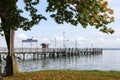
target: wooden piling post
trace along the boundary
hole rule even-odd
[[[46,53],[42,53],[44,54],[44,58],[46,58]]]
[[[35,59],[35,55],[36,54],[32,53],[33,57],[33,61]]]
[[[1,53],[0,55],[0,64],[2,62]]]
[[[39,59],[39,53],[37,51],[37,59]]]
[[[25,53],[23,53],[23,62],[25,59]]]

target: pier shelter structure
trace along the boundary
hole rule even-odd
[[[33,42],[36,43],[36,48],[37,46],[38,42],[37,44],[38,40],[37,39],[29,38],[31,39],[22,40],[22,46],[23,48],[23,43],[30,43],[31,44],[31,48],[32,48],[32,44]]]
[[[37,39],[33,39],[33,36],[32,38],[24,40],[22,40],[22,48],[23,60],[25,60],[25,56],[26,52],[24,52],[24,47],[23,43],[29,43],[31,45],[30,48],[27,48],[31,50],[30,51],[29,53],[33,54],[33,58],[34,60],[36,53],[35,55],[32,51],[33,47],[33,44],[31,43],[36,43],[36,50],[35,48],[36,51],[34,52],[38,52],[38,45],[37,47],[38,42],[37,44],[38,40]]]
[[[48,43],[43,43],[41,44],[42,48],[42,52],[46,52],[49,47],[50,44]]]
[[[50,44],[48,43],[43,43],[41,44],[42,48],[42,52],[44,56],[45,58],[46,56],[46,54],[48,50]]]

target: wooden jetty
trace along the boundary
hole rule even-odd
[[[22,57],[24,61],[25,59],[25,55],[28,54],[26,55],[31,54],[32,54],[33,58],[32,56],[33,59],[38,59],[44,57],[42,58],[51,57],[49,58],[64,56],[74,56],[87,55],[92,54],[90,55],[98,54],[102,54],[102,48],[16,48],[14,49],[15,55],[17,55],[22,54],[23,56]],[[8,52],[7,48],[1,47],[0,48],[0,54],[7,54]]]

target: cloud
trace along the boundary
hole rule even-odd
[[[50,39],[48,38],[44,38],[40,41],[42,41],[42,43],[50,43]]]
[[[6,43],[5,38],[2,36],[0,36],[0,47],[6,47],[7,46]]]
[[[57,41],[63,41],[63,36],[57,36],[55,37]]]
[[[85,41],[88,40],[84,37],[76,37],[75,40],[80,41]]]
[[[70,40],[74,43],[76,42],[78,45],[85,44],[88,42],[86,37],[76,37]]]
[[[21,40],[26,39],[27,39],[27,35],[23,33],[20,33],[16,35],[16,38]]]
[[[116,41],[119,42],[120,42],[120,38],[116,38]]]

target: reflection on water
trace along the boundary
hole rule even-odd
[[[98,54],[100,55],[83,55],[70,57],[69,55],[69,57],[65,57],[64,55],[64,57],[54,58],[45,58],[33,60],[20,61],[19,63],[20,71],[31,71],[46,70],[50,70],[57,69],[64,70],[68,69],[73,70],[82,70],[80,69],[84,70],[82,69],[86,70],[93,69],[97,69],[97,66],[99,66],[100,60],[102,58],[102,54]]]
[[[23,61],[21,60],[19,60],[19,67],[20,71],[25,72],[35,71],[44,70],[69,70],[67,69],[72,70],[116,70],[120,71],[120,50],[107,50],[103,51],[103,54],[95,55],[84,55],[67,57],[63,56],[65,57],[53,58],[42,58],[37,60],[37,59],[35,60],[31,59]],[[5,63],[1,64],[4,65],[5,65]]]

